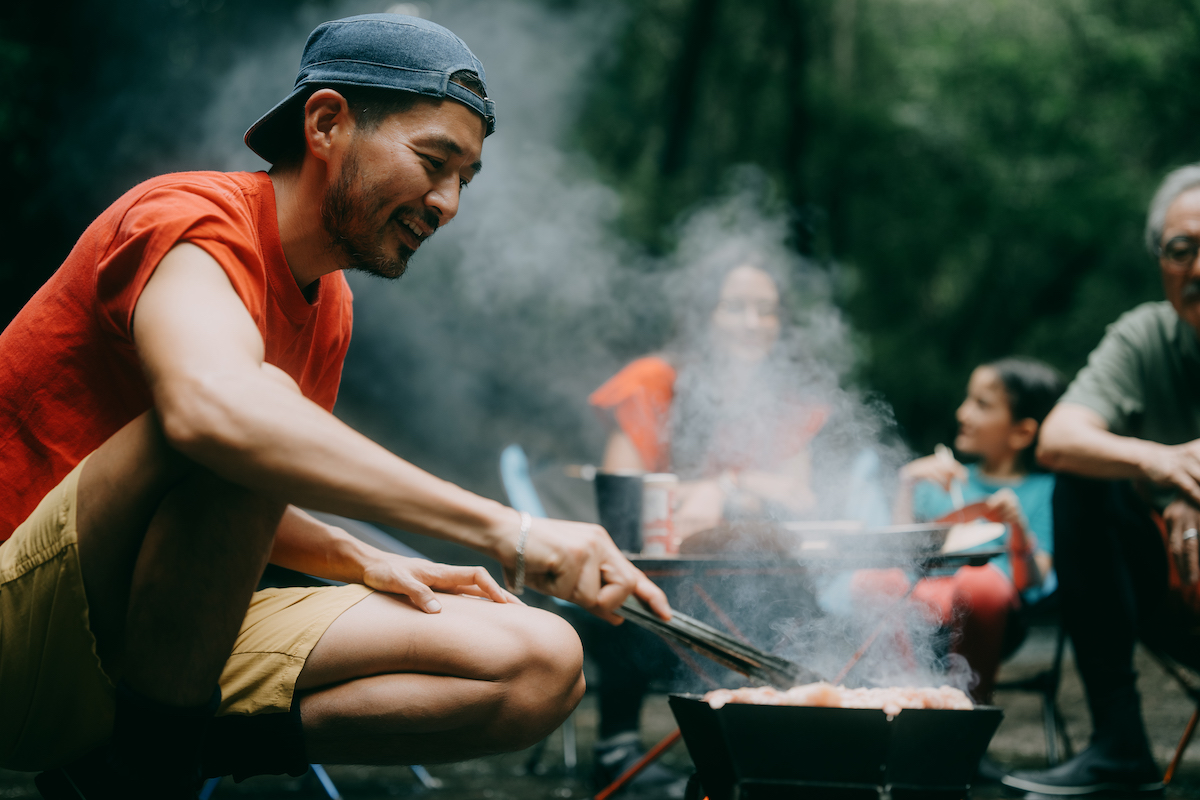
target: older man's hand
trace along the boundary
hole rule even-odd
[[[1169,548],[1183,581],[1187,584],[1200,583],[1200,523],[1200,508],[1189,499],[1181,498],[1172,502],[1165,510],[1163,515],[1168,527]]]
[[[625,558],[600,525],[549,519],[535,519],[532,523],[525,551],[526,566],[525,581],[528,586],[544,593],[572,602],[613,623],[619,623],[623,620],[614,613],[631,593],[663,619],[670,619],[671,611],[665,594],[638,569]],[[506,565],[506,574],[511,575],[511,565]]]
[[[1141,470],[1149,480],[1161,485],[1175,488],[1200,506],[1200,439],[1182,444],[1173,446],[1142,442],[1143,446],[1149,445],[1150,450],[1141,460],[1140,466]]]

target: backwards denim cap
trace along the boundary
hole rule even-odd
[[[495,131],[494,102],[450,81],[450,75],[461,70],[472,71],[486,88],[483,66],[459,37],[440,25],[415,17],[391,14],[368,14],[323,23],[311,33],[306,44],[293,91],[251,126],[243,138],[247,147],[272,164],[286,151],[286,145],[300,135],[298,110],[316,88],[344,86],[374,87],[411,92],[434,98],[451,98],[475,110],[486,122],[486,137]]]

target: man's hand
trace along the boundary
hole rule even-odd
[[[949,491],[953,481],[966,482],[968,478],[966,467],[956,460],[948,453],[939,452],[910,462],[901,468],[899,475],[901,482],[910,486],[922,481],[928,481],[936,484]]]
[[[1196,533],[1200,528],[1200,508],[1189,499],[1180,498],[1168,505],[1163,514],[1168,527],[1169,550],[1184,583],[1189,584],[1200,582],[1200,539]]]
[[[435,592],[483,597],[498,603],[521,602],[500,586],[482,566],[454,566],[388,553],[380,553],[379,557],[365,566],[362,579],[363,584],[376,590],[408,597],[417,608],[428,613],[439,613],[441,605],[436,598]]]
[[[1178,489],[1195,503],[1200,504],[1200,440],[1173,446],[1158,445],[1151,448],[1140,464],[1142,471],[1148,479],[1160,485],[1173,487]]]
[[[534,519],[525,548],[526,582],[531,588],[574,603],[615,624],[623,621],[614,612],[631,593],[665,620],[670,620],[671,609],[664,593],[624,557],[603,528],[594,524],[544,519]],[[505,572],[511,578],[515,564],[515,555],[505,561]]]

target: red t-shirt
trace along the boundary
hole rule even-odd
[[[203,248],[220,264],[258,327],[265,344],[265,360],[285,371],[297,382],[306,397],[332,411],[352,325],[351,293],[341,272],[323,276],[314,302],[308,303],[289,269],[280,242],[273,186],[266,173],[195,172],[166,175],[138,185],[113,204],[86,230],[64,263],[0,335],[0,541],[5,540],[75,465],[123,426],[150,407],[151,397],[131,336],[134,308],[155,267],[174,245],[185,240]]]

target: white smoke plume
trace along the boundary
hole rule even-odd
[[[497,102],[497,132],[484,143],[484,169],[464,194],[458,217],[421,248],[402,281],[388,282],[351,274],[357,318],[338,408],[339,415],[414,463],[486,495],[504,499],[497,472],[498,451],[509,442],[522,443],[536,462],[596,462],[604,444],[605,428],[587,406],[587,395],[631,357],[662,348],[694,317],[712,309],[687,309],[687,278],[693,265],[743,246],[757,251],[788,276],[785,299],[793,317],[780,362],[780,387],[798,386],[832,412],[827,427],[812,445],[820,517],[887,523],[887,483],[908,453],[897,441],[890,408],[846,385],[855,361],[854,339],[832,300],[828,269],[802,260],[788,246],[788,219],[762,175],[749,168],[731,174],[727,193],[684,216],[674,230],[675,253],[656,259],[616,234],[620,198],[597,178],[590,159],[565,145],[596,65],[604,61],[622,19],[618,4],[595,2],[556,6],[516,0],[443,0],[395,5],[346,2],[321,11],[306,5],[276,25],[275,36],[237,61],[223,78],[205,118],[201,155],[213,169],[261,169],[267,166],[240,143],[248,124],[290,91],[305,37],[323,19],[384,10],[420,14],[459,33],[485,65],[490,96]],[[812,608],[773,607],[772,645],[822,671],[833,673],[879,617],[874,611],[847,618],[812,618]],[[929,626],[907,618],[915,666],[902,676],[882,640],[856,677],[872,681],[932,679],[940,665]],[[577,515],[586,519],[595,509],[579,506]]]

